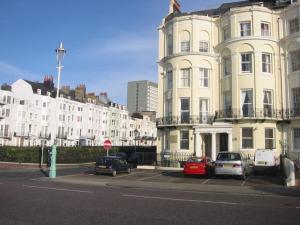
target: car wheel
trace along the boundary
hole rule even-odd
[[[131,172],[131,168],[128,168],[127,171],[128,174],[132,173]]]
[[[116,170],[113,170],[112,173],[112,175],[114,178],[117,174]]]

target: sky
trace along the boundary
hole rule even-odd
[[[74,88],[79,84],[85,84],[88,92],[94,92],[98,94],[102,92],[107,92],[110,99],[121,104],[127,105],[127,82],[137,80],[149,80],[157,82],[158,28],[164,18],[168,13],[169,0],[0,0],[0,84],[6,83],[11,84],[20,78],[29,80],[42,82],[45,75],[53,75],[56,83],[57,75],[55,50],[61,40],[67,52],[63,61],[63,68],[61,78],[61,84]],[[235,1],[233,0],[177,0],[181,5],[181,12],[187,12],[219,7],[222,3]]]

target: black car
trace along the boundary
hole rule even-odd
[[[123,173],[121,172],[130,173],[131,171],[131,166],[124,160],[119,157],[115,156],[107,156],[99,158],[95,164],[95,170],[94,168],[95,174],[104,173],[111,174],[112,176],[116,176],[118,172],[119,173]]]

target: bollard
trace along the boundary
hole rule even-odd
[[[56,145],[53,145],[52,148],[51,161],[51,165],[50,169],[49,178],[56,178],[56,155],[57,151],[56,149]]]

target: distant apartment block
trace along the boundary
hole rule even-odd
[[[140,80],[142,81],[136,81],[128,82],[127,97],[127,106],[128,110],[131,114],[135,112],[148,111],[152,111],[156,112],[157,110],[158,96],[158,85],[155,83],[150,81],[144,80]]]

